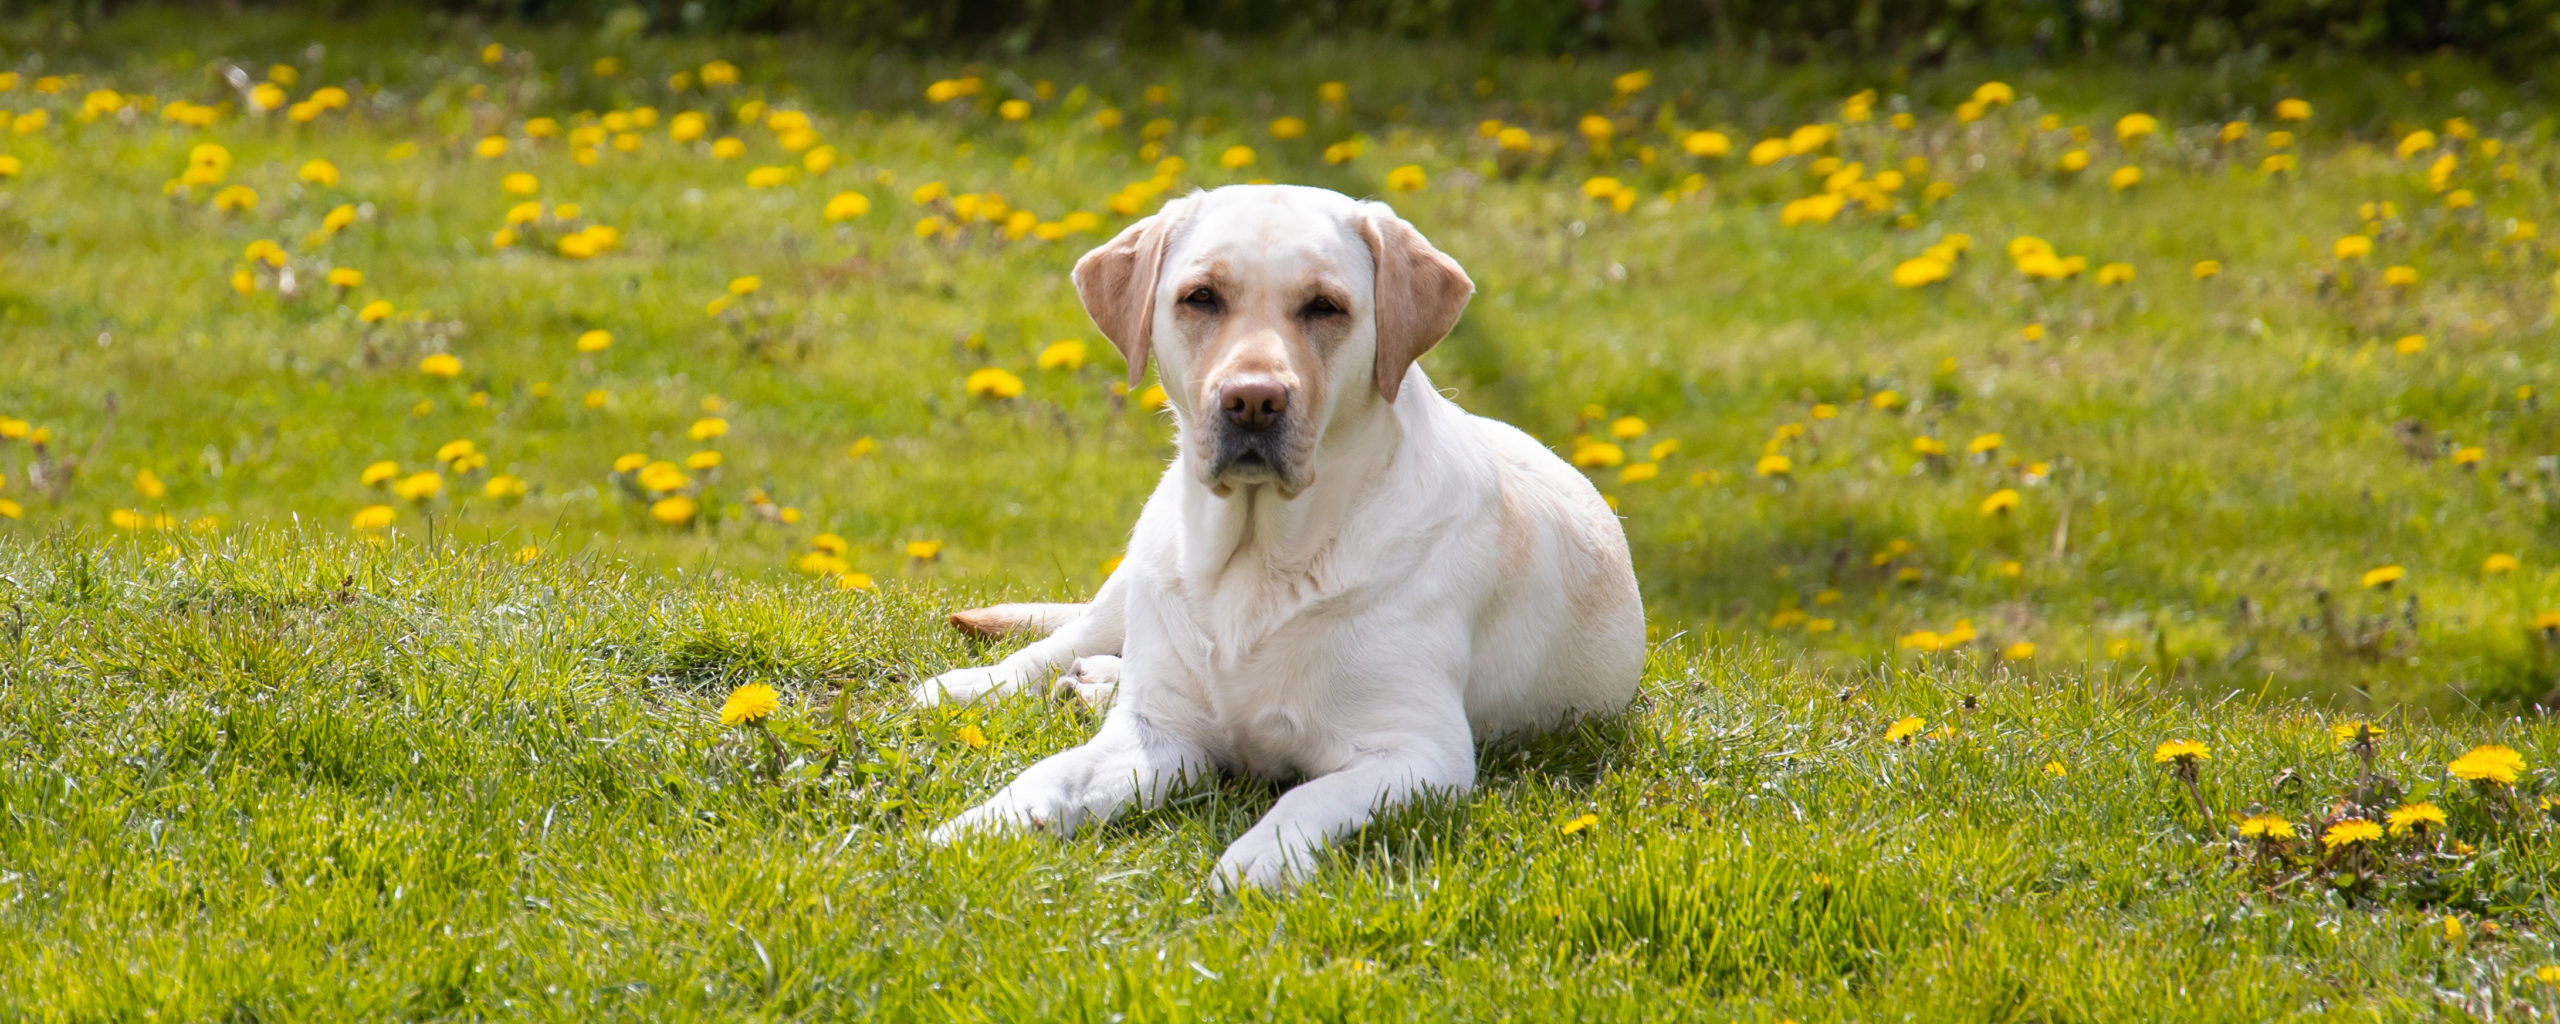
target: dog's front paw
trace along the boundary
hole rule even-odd
[[[1077,659],[1066,680],[1077,696],[1096,709],[1105,709],[1113,702],[1122,677],[1123,659],[1116,655],[1090,655]]]
[[[1008,827],[1020,827],[1021,823],[1013,820],[991,801],[973,808],[930,830],[927,834],[927,842],[938,847],[948,847],[973,834],[1002,830]]]
[[[948,671],[916,685],[910,693],[918,705],[930,707],[946,703],[968,703],[988,694],[1009,689],[1012,676],[999,666],[979,666]]]
[[[1284,842],[1276,831],[1258,828],[1249,831],[1228,847],[1221,856],[1211,880],[1213,888],[1222,895],[1234,894],[1246,889],[1275,893],[1285,892],[1315,875],[1314,850]]]
[[[1031,832],[1038,831],[1071,832],[1080,822],[1082,813],[1065,792],[1050,787],[1028,786],[1020,781],[991,798],[928,832],[927,841],[937,846],[948,846],[974,833],[1009,831]]]

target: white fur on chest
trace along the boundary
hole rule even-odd
[[[1132,593],[1131,683],[1122,694],[1140,712],[1178,727],[1235,770],[1276,778],[1320,774],[1332,770],[1357,749],[1358,717],[1346,721],[1344,686],[1352,680],[1355,636],[1346,629],[1359,610],[1361,586],[1331,569],[1327,557],[1292,565],[1273,565],[1267,551],[1247,549],[1205,577],[1170,573]]]

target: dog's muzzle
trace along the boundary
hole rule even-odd
[[[1284,498],[1302,489],[1291,414],[1292,390],[1275,378],[1254,373],[1230,379],[1219,386],[1216,395],[1218,410],[1211,447],[1209,482],[1222,495],[1235,486],[1275,484]]]

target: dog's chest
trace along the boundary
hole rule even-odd
[[[1169,588],[1164,597],[1161,620],[1169,658],[1157,680],[1177,692],[1194,738],[1231,769],[1272,777],[1321,774],[1338,766],[1349,752],[1340,689],[1355,668],[1348,623],[1353,595],[1323,588],[1313,579],[1291,582],[1285,578],[1248,585],[1221,580],[1210,586]]]

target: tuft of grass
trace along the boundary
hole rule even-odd
[[[2203,821],[2151,748],[2170,737],[2207,743],[2200,792],[2222,814],[2257,806],[2309,826],[2361,766],[2328,735],[2341,716],[2283,699],[2179,700],[2146,675],[2095,665],[2031,674],[1949,658],[1842,671],[1776,645],[1686,636],[1659,643],[1628,713],[1484,750],[1481,790],[1392,813],[1328,855],[1319,878],[1293,897],[1219,899],[1204,884],[1215,855],[1277,796],[1271,786],[1226,780],[1074,838],[1008,837],[931,850],[921,833],[1095,726],[1079,705],[1023,700],[928,712],[905,703],[906,681],[994,653],[941,627],[942,589],[893,582],[877,591],[655,571],[596,554],[518,563],[510,546],[351,541],[323,532],[235,531],[224,536],[0,548],[0,809],[1,1014],[13,1019],[450,1017],[1429,1018],[2157,1019],[2258,1020],[2291,1015],[2488,1015],[2551,1005],[2553,823],[2532,809],[2560,747],[2549,722],[2383,718],[2375,771],[2457,811],[2436,854],[2395,838],[2392,857],[2444,858],[2434,883],[2400,867],[2362,889],[2317,872],[2273,886],[2225,821]],[[2455,754],[2494,740],[2527,760],[2522,812],[2489,806],[2442,771]],[[782,693],[769,727],[790,753],[776,776],[760,738],[716,722],[728,689],[752,680]],[[1884,738],[1902,717],[1925,719],[1908,743]]]

